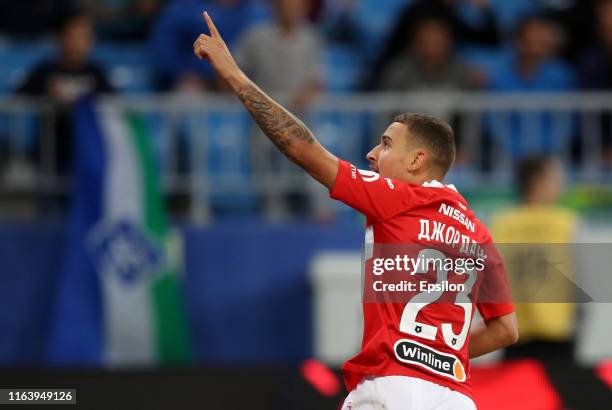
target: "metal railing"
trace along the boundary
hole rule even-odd
[[[339,156],[360,165],[369,147],[376,144],[393,115],[404,111],[426,112],[442,117],[452,123],[457,135],[459,150],[458,160],[449,178],[465,187],[487,184],[509,184],[515,160],[528,153],[547,152],[555,154],[567,164],[571,180],[594,183],[609,183],[612,154],[612,93],[496,94],[474,93],[429,93],[425,94],[378,94],[339,96],[323,96],[305,111],[299,114],[321,142]],[[191,201],[190,213],[193,218],[205,219],[217,211],[250,212],[263,202],[274,204],[293,194],[324,212],[327,194],[305,177],[295,166],[284,160],[255,128],[251,119],[235,98],[226,96],[182,97],[167,95],[149,95],[134,97],[106,97],[109,102],[127,111],[139,113],[144,118],[153,141],[165,191],[171,195],[187,195]],[[0,193],[19,192],[49,194],[69,193],[70,179],[58,151],[67,149],[66,135],[58,135],[58,111],[50,101],[10,97],[0,100],[0,142],[4,158],[4,168],[0,184]]]

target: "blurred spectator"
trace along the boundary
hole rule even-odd
[[[597,42],[580,56],[578,63],[578,75],[580,87],[586,89],[612,89],[612,0],[605,0],[599,6],[596,20],[597,34]]]
[[[76,8],[76,0],[30,0],[26,1],[4,0],[0,0],[0,33],[7,34],[14,38],[26,38],[39,37],[53,31],[57,23],[67,16],[75,12]]]
[[[504,57],[490,75],[489,82],[489,90],[501,92],[547,92],[571,90],[575,85],[575,75],[570,67],[557,58],[563,35],[561,29],[550,20],[537,16],[533,16],[523,21],[518,28],[514,50]],[[516,157],[529,153],[542,152],[553,152],[564,146],[574,130],[570,114],[557,113],[555,117],[558,126],[554,127],[550,113],[543,114],[536,112],[520,111],[509,116],[502,114],[491,115],[489,126],[494,138]]]
[[[520,342],[524,347],[533,342],[546,342],[563,344],[568,355],[573,333],[575,316],[575,305],[571,303],[541,303],[545,302],[572,302],[574,297],[570,279],[573,275],[573,261],[566,261],[573,250],[568,248],[568,244],[575,243],[579,218],[574,212],[560,207],[557,204],[565,189],[564,176],[561,164],[551,157],[540,155],[526,157],[519,163],[516,173],[516,180],[520,201],[518,207],[506,210],[495,216],[491,226],[492,234],[502,253],[506,262],[513,294],[515,299],[519,326]],[[551,261],[564,262],[553,267]]]
[[[321,88],[320,55],[322,45],[314,27],[310,26],[305,19],[305,12],[306,0],[275,0],[276,22],[258,25],[247,32],[237,44],[235,53],[236,59],[241,68],[258,84],[265,90],[276,97],[281,96],[290,98],[294,108],[303,108]]]
[[[504,259],[509,276],[518,319],[520,339],[519,343],[506,349],[506,359],[531,358],[541,362],[550,381],[562,398],[562,408],[572,409],[593,408],[584,406],[586,393],[590,403],[606,403],[609,399],[609,388],[589,370],[576,364],[574,355],[576,330],[577,308],[575,301],[585,301],[583,292],[577,287],[572,279],[580,272],[576,257],[580,249],[575,244],[581,242],[578,237],[578,215],[570,210],[562,208],[556,204],[565,191],[564,175],[561,163],[552,157],[537,155],[523,159],[517,168],[516,179],[521,203],[515,208],[507,210],[496,216],[491,225],[491,233]],[[562,375],[572,374],[572,388],[568,389]]]
[[[574,74],[569,67],[557,58],[563,36],[561,29],[548,19],[535,16],[522,21],[517,30],[515,49],[497,68],[490,79],[490,89],[498,91],[544,91],[567,90],[573,88],[575,84]]]
[[[274,97],[288,99],[290,107],[297,112],[304,110],[310,102],[321,90],[321,73],[320,68],[321,58],[320,54],[322,46],[315,30],[307,21],[307,0],[274,0],[276,21],[256,26],[247,32],[238,42],[235,56],[239,65],[255,82]],[[258,129],[253,142],[253,163],[256,173],[269,176],[277,174],[280,167],[286,167],[286,161]],[[294,200],[288,198],[289,204],[284,204],[285,200],[276,194],[264,199],[264,205],[269,215],[283,217],[287,212],[287,205],[295,210],[297,204],[298,212],[303,210],[304,198]],[[292,172],[287,170],[293,177],[301,179],[304,175],[300,171]]]
[[[587,90],[612,90],[612,0],[604,0],[599,4],[596,21],[597,33],[597,41],[578,58],[578,77],[580,88]],[[581,119],[590,123],[586,126],[590,129],[601,129],[602,138],[600,142],[602,146],[604,164],[612,164],[612,115],[608,112],[601,115],[591,114],[585,116]],[[578,156],[581,154],[582,148],[579,143],[576,147]]]
[[[208,11],[229,47],[232,48],[240,35],[251,26],[267,18],[267,9],[257,0],[176,0],[168,3],[166,7],[161,10],[159,17],[153,28],[150,43],[154,57],[153,63],[157,73],[159,88],[166,90],[176,88],[199,91],[206,89],[216,89],[219,85],[209,65],[204,64],[193,56],[193,41],[200,34],[206,31],[202,16],[204,10]]]
[[[420,21],[433,18],[447,22],[457,42],[461,44],[475,44],[489,46],[494,46],[499,43],[500,37],[495,17],[488,0],[418,0],[413,4],[408,5],[401,14],[389,36],[386,47],[376,59],[371,73],[366,81],[366,88],[371,88],[380,81],[380,76],[386,69],[387,64],[403,51],[409,41],[413,37],[415,28],[419,26]],[[459,13],[458,7],[464,2],[470,2],[477,16],[468,22]]]
[[[411,91],[420,92],[434,91],[449,92],[472,89],[481,84],[481,77],[477,71],[472,69],[455,55],[453,34],[451,28],[446,21],[432,18],[421,20],[414,29],[414,33],[410,47],[387,66],[377,88],[384,91],[395,92]],[[457,163],[461,163],[464,159],[461,117],[447,112],[431,112],[430,114],[444,118],[451,123],[456,131],[457,155]]]
[[[427,19],[419,22],[417,27],[415,27],[411,47],[389,64],[381,77],[379,89],[393,91],[453,91],[474,87],[476,78],[473,72],[455,56],[453,35],[450,26],[443,20]]]
[[[542,10],[561,25],[567,32],[566,40],[563,51],[564,58],[571,60],[576,59],[584,49],[590,47],[596,37],[596,27],[593,23],[596,19],[597,8],[601,0],[540,0]]]
[[[98,35],[102,38],[116,40],[144,40],[148,37],[150,27],[161,5],[161,0],[81,0],[83,6],[87,12],[94,19]]]
[[[88,59],[95,43],[92,20],[86,15],[80,13],[66,17],[59,26],[57,34],[58,52],[54,59],[40,63],[27,77],[22,85],[18,88],[17,93],[22,95],[49,97],[56,103],[55,122],[55,142],[56,164],[60,173],[64,174],[69,171],[72,134],[72,127],[71,116],[73,103],[80,97],[96,93],[106,93],[111,92],[111,87],[103,69]]]

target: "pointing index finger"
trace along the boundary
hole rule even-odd
[[[207,26],[212,37],[216,37],[221,38],[220,34],[217,29],[207,12],[204,12],[203,15]]]

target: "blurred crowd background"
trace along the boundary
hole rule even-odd
[[[74,0],[54,1],[34,0],[20,4],[2,2],[3,57],[7,58],[2,88],[4,92],[35,94],[36,90],[32,83],[43,67],[42,62],[54,62],[65,69],[98,69],[95,90],[99,92],[120,92],[184,90],[205,93],[225,91],[207,66],[193,61],[190,46],[193,38],[202,32],[201,9],[206,8],[215,17],[226,41],[247,69],[253,72],[271,92],[294,94],[295,99],[305,104],[307,91],[328,92],[370,90],[456,90],[475,89],[529,91],[587,89],[608,89],[610,82],[608,70],[612,26],[611,7],[607,1],[538,0],[534,1],[462,0],[407,1],[303,0],[270,1],[256,0],[180,0],[98,1]],[[282,75],[284,66],[270,63],[269,51],[284,49],[285,64],[295,64],[300,57],[303,63],[289,68],[305,70],[283,81],[269,72]],[[132,61],[120,52],[131,45]],[[59,54],[47,57],[54,43],[59,47]],[[130,73],[117,72],[117,65],[123,65]],[[404,69],[413,75],[399,75]]]
[[[193,58],[191,44],[203,28],[200,10],[209,9],[241,67],[270,94],[291,106],[337,154],[359,164],[393,113],[409,109],[437,114],[454,123],[460,148],[455,177],[468,184],[508,182],[515,160],[532,153],[553,153],[572,166],[571,178],[596,183],[608,177],[611,157],[610,117],[606,98],[574,98],[551,93],[604,92],[612,86],[612,3],[605,1],[488,0],[376,1],[242,0],[42,1],[2,2],[0,32],[0,96],[0,139],[3,192],[49,194],[66,193],[71,164],[72,133],[70,119],[73,103],[85,94],[108,94],[131,101],[131,107],[144,112],[176,214],[203,220],[226,215],[263,214],[274,220],[306,215],[324,220],[334,213],[319,189],[311,186],[276,154],[262,135],[248,138],[254,131],[243,113],[215,101],[227,98],[227,87],[214,76],[209,66]],[[60,199],[32,209],[20,202],[2,207],[17,214],[66,211]],[[365,93],[396,94],[396,98],[357,98]],[[17,104],[27,98],[47,100],[48,105]],[[492,93],[488,100],[465,96],[478,91]],[[194,99],[208,99],[209,105],[189,103]],[[525,96],[545,94],[538,102]],[[193,116],[194,107],[200,107],[201,115]]]
[[[0,356],[0,386],[59,383],[77,385],[88,399],[105,386],[109,394],[87,408],[118,408],[113,400],[126,399],[129,389],[139,389],[146,397],[131,396],[132,406],[185,406],[205,391],[209,394],[202,408],[245,409],[336,408],[343,395],[337,367],[358,349],[360,339],[359,268],[364,219],[346,207],[328,200],[328,194],[278,153],[207,64],[193,57],[193,41],[206,30],[201,13],[207,9],[242,69],[263,89],[302,118],[321,142],[339,156],[365,168],[365,157],[395,114],[407,111],[427,112],[448,120],[455,129],[458,147],[457,163],[448,177],[490,227],[497,242],[528,245],[506,249],[514,295],[524,298],[518,308],[522,339],[517,347],[475,363],[473,377],[480,409],[605,409],[611,407],[612,369],[612,286],[609,275],[612,227],[612,0],[0,0]],[[542,273],[542,261],[564,261],[561,277]],[[169,401],[163,386],[182,404]]]

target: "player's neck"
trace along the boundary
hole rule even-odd
[[[437,181],[443,183],[444,177],[440,175],[436,174],[424,173],[426,174],[421,174],[417,175],[409,174],[403,179],[405,183],[406,182],[415,185],[419,185],[421,186],[428,182]]]

